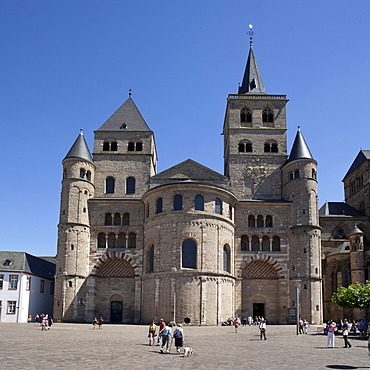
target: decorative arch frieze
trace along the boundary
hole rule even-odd
[[[138,270],[138,266],[134,263],[134,260],[125,253],[124,252],[114,251],[107,251],[100,257],[99,257],[92,270],[90,275],[98,275],[98,271],[103,265],[111,260],[116,259],[121,259],[129,263],[132,267],[134,271],[134,277],[138,277],[139,275]]]
[[[285,277],[284,270],[280,263],[275,260],[275,258],[266,254],[262,253],[254,256],[249,256],[244,259],[241,265],[240,272],[240,277],[242,277],[243,272],[247,267],[248,264],[255,261],[264,261],[271,265],[276,271],[278,280],[279,279],[284,279]]]

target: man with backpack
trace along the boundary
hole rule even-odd
[[[177,353],[180,354],[180,348],[183,347],[184,342],[184,338],[183,329],[181,324],[176,325],[178,326],[176,330],[175,330],[173,334],[173,338],[175,339],[175,345]]]

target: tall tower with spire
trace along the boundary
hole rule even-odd
[[[231,189],[239,199],[264,199],[275,200],[281,198],[281,186],[279,169],[286,159],[286,107],[287,100],[285,95],[270,95],[266,93],[255,57],[251,40],[250,48],[243,80],[237,94],[230,94],[227,99],[227,103],[223,134],[224,138],[224,173],[230,180]]]

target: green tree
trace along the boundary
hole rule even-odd
[[[332,298],[332,302],[337,303],[340,307],[347,308],[356,308],[365,309],[370,308],[370,281],[367,280],[365,284],[359,283],[352,284],[348,286],[348,288],[341,287],[333,294]]]

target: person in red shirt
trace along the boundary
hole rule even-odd
[[[159,333],[158,335],[157,346],[160,346],[161,342],[161,336],[162,336],[161,332],[166,326],[166,324],[163,319],[160,319]]]

